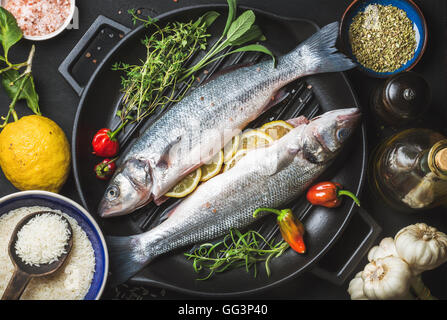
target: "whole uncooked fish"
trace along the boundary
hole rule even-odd
[[[304,42],[291,52],[279,58],[275,69],[271,60],[239,69],[221,76],[197,88],[167,112],[150,127],[143,134],[133,145],[126,155],[111,181],[99,206],[99,214],[103,217],[117,216],[129,213],[145,205],[152,200],[156,202],[185,176],[210,159],[244,128],[272,105],[275,95],[282,87],[298,78],[312,74],[344,71],[356,65],[334,48],[338,33],[338,23],[333,23],[323,28]]]
[[[188,197],[169,213],[169,218],[148,232],[127,237],[108,237],[112,277],[111,281],[116,284],[126,280],[145,266],[154,258],[169,251],[192,244],[201,243],[228,233],[231,228],[243,228],[254,222],[253,213],[259,207],[279,208],[300,195],[331,163],[340,150],[344,142],[352,133],[359,122],[361,112],[356,108],[333,110],[310,121],[303,117],[298,118],[292,123],[299,124],[287,134],[267,147],[250,151],[234,167],[202,184]]]

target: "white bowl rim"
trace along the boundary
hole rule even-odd
[[[40,41],[49,39],[54,37],[58,35],[65,30],[68,25],[71,21],[74,15],[75,9],[75,0],[70,0],[70,11],[65,22],[58,29],[51,33],[45,35],[35,36],[28,36],[24,34],[23,33],[23,38],[28,40],[35,41]],[[8,0],[0,0],[0,5],[3,6],[6,1]]]
[[[109,266],[109,258],[107,245],[103,234],[99,226],[89,212],[80,205],[74,201],[62,195],[47,191],[39,190],[30,190],[28,191],[21,191],[17,192],[4,196],[0,198],[0,204],[6,201],[20,196],[35,195],[43,195],[59,199],[71,205],[76,208],[84,214],[89,220],[95,228],[99,236],[101,241],[104,248],[104,257],[105,261],[104,276],[104,280],[99,291],[94,300],[99,300],[102,295],[105,288],[108,276]]]

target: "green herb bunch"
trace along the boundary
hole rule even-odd
[[[124,89],[123,106],[117,115],[121,118],[122,122],[128,121],[137,122],[151,114],[157,107],[161,107],[174,100],[174,95],[178,86],[178,79],[184,70],[185,63],[200,49],[205,50],[208,36],[206,31],[215,16],[210,13],[203,16],[194,22],[176,22],[168,23],[162,28],[155,24],[155,20],[150,18],[146,19],[139,18],[134,11],[130,9],[134,22],[141,21],[147,26],[153,26],[156,30],[150,35],[143,39],[142,43],[146,49],[146,60],[140,65],[132,65],[120,62],[113,65],[112,69],[122,71],[126,74],[122,78],[121,84]]]
[[[256,41],[264,41],[266,39],[258,25],[255,24],[255,13],[251,10],[247,10],[237,17],[237,0],[227,0],[229,8],[227,20],[223,33],[213,46],[200,61],[193,66],[187,69],[182,78],[184,80],[191,76],[196,72],[209,64],[226,56],[239,52],[245,52],[249,51],[260,52],[267,54],[272,57],[274,64],[276,63],[274,54],[267,48],[260,44],[250,44],[240,47],[242,45]],[[226,53],[222,53],[224,49],[238,47]]]
[[[192,253],[183,254],[189,259],[193,259],[193,268],[198,273],[202,270],[207,270],[209,275],[199,280],[207,280],[214,274],[241,267],[244,267],[248,273],[252,267],[256,278],[257,273],[257,262],[264,262],[266,272],[269,277],[271,273],[269,263],[272,259],[281,256],[289,247],[288,243],[282,240],[276,243],[273,240],[269,242],[258,232],[251,230],[243,234],[239,231],[235,229],[231,229],[229,234],[225,236],[223,240],[214,244],[208,243],[203,244]]]
[[[7,125],[11,116],[12,116],[15,122],[19,119],[14,108],[18,100],[26,100],[27,105],[36,115],[41,115],[39,104],[39,98],[36,92],[33,77],[31,73],[32,63],[35,51],[34,44],[31,48],[27,61],[20,63],[14,63],[10,61],[9,52],[12,47],[22,39],[23,34],[17,23],[15,17],[8,11],[0,6],[0,40],[3,51],[0,55],[0,72],[2,85],[8,95],[12,100],[9,106],[8,114],[2,118],[3,122],[0,126],[1,129]],[[20,72],[23,68],[24,70]]]
[[[250,51],[255,51],[269,54],[275,60],[273,53],[265,47],[257,43],[241,46],[247,43],[266,40],[260,28],[255,23],[255,13],[250,10],[244,11],[238,18],[236,14],[237,8],[236,0],[228,0],[229,9],[226,24],[222,34],[209,50],[207,50],[208,27],[219,17],[219,13],[212,11],[206,13],[194,22],[176,22],[168,23],[163,27],[158,27],[156,19],[139,17],[134,10],[129,10],[134,23],[141,22],[147,27],[152,27],[155,31],[142,41],[147,51],[146,59],[137,65],[133,65],[121,62],[115,63],[111,69],[124,72],[121,82],[123,92],[122,107],[116,114],[121,118],[122,125],[116,130],[120,130],[129,122],[138,122],[154,112],[158,108],[163,107],[170,102],[177,102],[183,98],[194,79],[195,74],[209,64],[219,59],[237,52]],[[201,59],[191,67],[187,66],[188,60],[200,50],[207,51]],[[175,95],[178,85],[183,82],[187,84],[186,89],[175,99]],[[229,48],[229,52],[222,53]]]

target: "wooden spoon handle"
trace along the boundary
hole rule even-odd
[[[8,285],[3,294],[2,299],[3,300],[18,300],[21,296],[31,278],[32,277],[28,274],[18,269],[16,269],[8,284]]]

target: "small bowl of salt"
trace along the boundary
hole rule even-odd
[[[0,0],[1,6],[7,10],[16,18],[18,26],[21,28],[24,38],[33,41],[37,41],[46,40],[55,37],[65,30],[73,18],[75,10],[75,0],[35,0],[31,1],[27,0]]]

